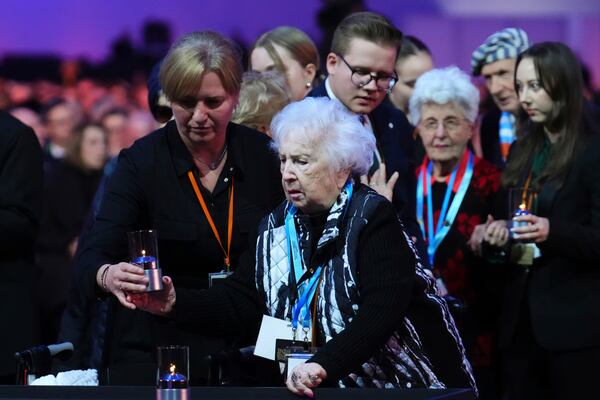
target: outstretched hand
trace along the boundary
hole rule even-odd
[[[176,292],[171,278],[167,276],[163,276],[163,289],[159,291],[139,293],[131,293],[127,295],[127,301],[134,305],[135,308],[160,316],[165,316],[171,313],[176,300]]]

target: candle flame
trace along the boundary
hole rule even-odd
[[[524,202],[519,205],[519,209],[522,211],[526,210],[526,206]]]
[[[144,251],[146,250],[142,250],[141,253],[142,257],[145,257],[146,252]]]
[[[173,376],[176,372],[176,368],[175,364],[170,364],[169,369],[170,372]]]

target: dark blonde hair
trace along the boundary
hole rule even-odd
[[[264,73],[249,71],[244,74],[237,107],[234,111],[232,118],[233,122],[258,130],[262,127],[269,127],[271,123],[273,116],[292,101],[291,93],[284,76],[277,71],[268,71]]]
[[[243,67],[241,61],[241,52],[236,44],[218,33],[209,31],[187,33],[174,43],[161,65],[159,74],[160,84],[166,97],[171,101],[177,101],[188,96],[194,96],[206,72],[214,72],[220,79],[225,91],[229,94],[235,95],[239,92],[242,79]]]
[[[403,37],[401,31],[394,26],[388,19],[378,14],[371,12],[357,12],[346,17],[337,27],[334,33],[331,46],[331,51],[342,56],[346,55],[348,50],[349,45],[352,39],[358,38],[384,46],[389,46],[394,48],[398,51],[400,50]]]
[[[279,55],[273,46],[276,45],[287,50],[290,54],[303,68],[310,64],[314,64],[318,72],[320,65],[318,50],[312,40],[302,31],[296,28],[288,26],[281,26],[263,34],[257,39],[252,48],[250,53],[257,48],[264,48],[267,52],[274,63],[276,69],[285,74],[285,68]],[[252,69],[251,60],[249,63],[249,69]],[[316,76],[320,75],[317,72]]]

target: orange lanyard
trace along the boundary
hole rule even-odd
[[[230,269],[230,251],[232,235],[233,219],[234,183],[232,176],[231,185],[229,203],[228,221],[227,242],[227,250],[223,247],[221,239],[208,209],[197,184],[192,171],[188,171],[188,176],[202,209],[210,225],[214,235],[225,256],[224,260],[227,273]]]
[[[531,211],[531,208],[534,196],[530,196],[528,203],[527,200],[527,192],[529,188],[531,181],[532,177],[532,173],[531,170],[526,181],[524,185],[524,189],[522,193],[522,202],[521,204],[525,205],[526,203],[526,208],[527,210]]]

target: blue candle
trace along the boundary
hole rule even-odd
[[[516,210],[513,215],[513,218],[521,216],[529,215],[530,213],[526,208],[525,204],[523,203],[519,205],[519,209]],[[513,221],[513,227],[520,227],[527,226],[529,222],[523,221]]]
[[[151,256],[146,256],[145,254],[145,250],[142,250],[142,253],[140,257],[136,257],[133,261],[133,263],[145,269],[156,269],[157,267],[157,261],[155,257]]]
[[[182,389],[188,387],[188,382],[186,377],[176,371],[176,367],[174,364],[170,364],[169,368],[169,372],[163,375],[159,381],[159,385],[161,389]]]
[[[513,213],[513,219],[510,224],[511,228],[520,227],[528,226],[530,222],[524,221],[515,221],[514,218],[521,216],[530,215],[530,211],[526,209],[526,207],[525,203],[521,203],[523,204],[520,204],[518,209]],[[510,232],[510,237],[514,239],[515,237],[515,233],[511,229]]]

